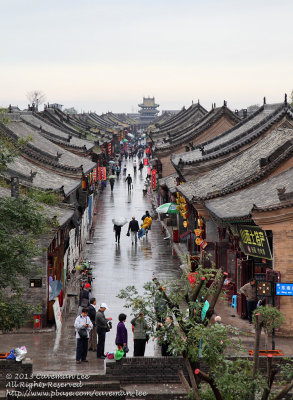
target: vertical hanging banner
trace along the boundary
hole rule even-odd
[[[111,155],[112,151],[112,146],[111,142],[107,144],[107,149],[108,155]]]
[[[101,145],[103,146],[100,146],[102,153],[105,153],[105,145]]]
[[[100,167],[99,170],[99,180],[101,181],[106,180],[106,167]]]
[[[97,180],[97,165],[93,170],[93,180],[96,184]]]
[[[157,172],[154,168],[151,172],[151,186],[152,190],[155,190],[156,188],[156,174]]]

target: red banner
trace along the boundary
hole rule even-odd
[[[152,170],[151,175],[151,186],[152,190],[155,190],[156,188],[156,175],[157,171],[156,170]]]
[[[101,181],[106,180],[106,167],[100,167],[99,170],[99,180]]]
[[[93,170],[93,178],[94,182],[97,182],[97,168],[96,166]]]
[[[148,164],[148,159],[146,158],[144,158],[144,165],[147,166]]]
[[[108,155],[111,155],[112,151],[112,147],[111,142],[107,144],[107,149]]]

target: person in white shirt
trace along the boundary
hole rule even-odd
[[[92,328],[93,328],[93,324],[88,316],[88,310],[87,308],[83,308],[81,314],[77,316],[76,321],[75,319],[74,327],[76,331],[77,344],[76,351],[76,363],[79,364],[82,362],[88,362],[86,359],[88,351],[88,347],[89,333]],[[85,328],[85,337],[82,337],[80,330],[80,329]]]

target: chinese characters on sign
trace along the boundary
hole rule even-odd
[[[240,239],[240,243],[243,252],[247,255],[253,255],[251,256],[267,259],[271,261],[272,257],[268,241],[267,240],[266,233],[260,228],[256,226],[243,226],[239,225],[238,228]]]
[[[270,282],[259,282],[257,286],[257,291],[258,295],[262,295],[267,296],[271,295],[271,287]]]
[[[276,295],[293,296],[293,284],[291,283],[276,283]]]
[[[152,170],[151,175],[151,186],[152,190],[156,190],[156,175],[157,171],[156,170]]]

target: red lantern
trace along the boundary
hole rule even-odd
[[[156,175],[157,171],[156,170],[152,170],[151,173],[151,186],[152,190],[155,190],[156,188]]]
[[[188,272],[187,277],[192,287],[194,287],[195,286],[197,282],[196,281],[196,275],[198,275],[198,273],[192,272],[190,273],[189,274]]]

